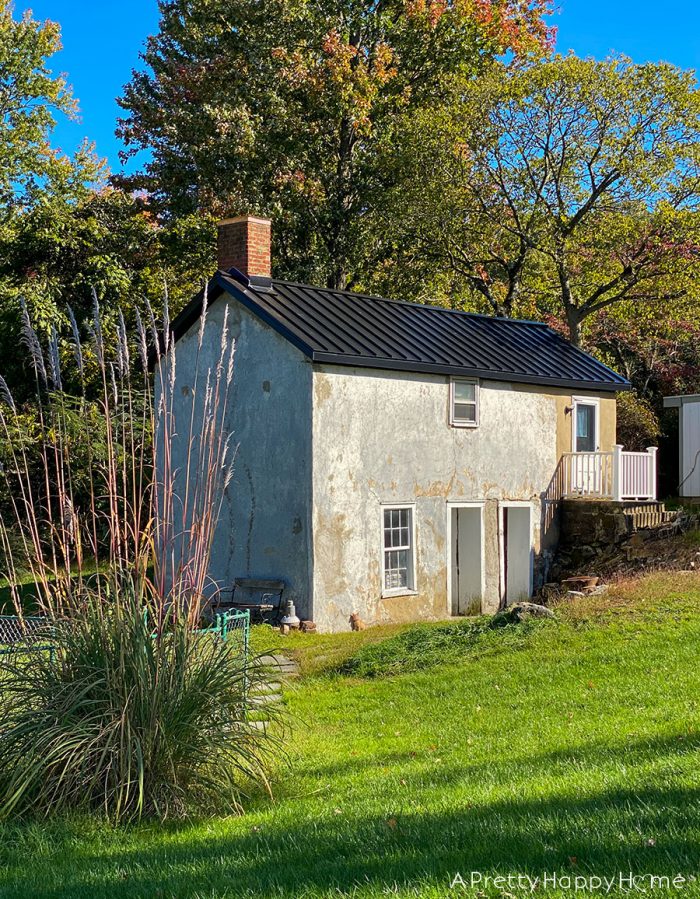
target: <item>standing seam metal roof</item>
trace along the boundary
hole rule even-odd
[[[275,280],[249,279],[235,270],[217,273],[208,290],[211,303],[224,290],[295,345],[313,362],[392,370],[472,376],[497,380],[603,391],[628,390],[628,381],[587,353],[574,346],[543,323],[491,317],[434,306],[416,304]],[[201,312],[202,296],[196,297],[172,324],[175,340],[188,329]]]

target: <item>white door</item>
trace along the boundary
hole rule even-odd
[[[680,415],[680,437],[682,448],[681,454],[682,466],[679,481],[681,482],[680,493],[682,497],[700,497],[700,403],[685,403],[681,408]]]
[[[574,398],[573,407],[573,426],[572,443],[574,454],[572,468],[572,486],[573,490],[583,494],[599,495],[601,488],[601,474],[599,460],[595,455],[599,449],[599,406],[597,401],[583,398]]]
[[[483,543],[482,520],[482,506],[460,507],[450,508],[451,524],[451,614],[456,615],[476,615],[481,613],[482,583],[482,547]]]
[[[502,595],[507,605],[523,600],[528,600],[532,595],[533,565],[532,516],[531,505],[502,505],[501,510],[501,557]]]

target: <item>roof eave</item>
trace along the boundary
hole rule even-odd
[[[535,375],[527,375],[521,373],[424,363],[408,360],[378,359],[374,357],[351,356],[316,352],[311,355],[313,363],[338,365],[348,367],[369,368],[407,372],[472,377],[494,381],[537,385],[579,390],[588,390],[600,392],[620,392],[632,389],[629,382],[588,381],[581,379],[551,378]]]
[[[177,342],[200,318],[204,304],[205,291],[209,306],[225,292],[236,299],[257,317],[294,345],[311,360],[312,350],[300,337],[277,320],[256,302],[254,296],[243,283],[238,283],[230,278],[226,273],[218,270],[206,285],[181,311],[171,323],[170,332],[173,340]],[[162,336],[161,338],[161,354],[156,353],[156,348],[152,347],[149,353],[149,366],[152,371],[162,355]]]
[[[666,408],[680,408],[685,405],[700,403],[700,394],[688,394],[684,395],[678,395],[665,397],[663,400],[663,406]]]
[[[221,295],[222,289],[215,276],[210,279],[205,287],[200,290],[170,323],[170,335],[173,342],[177,342],[200,318],[204,303],[204,298],[206,293],[208,305],[213,302]],[[158,336],[160,347],[152,346],[149,347],[148,360],[149,370],[152,372],[164,354],[164,336],[162,332]]]

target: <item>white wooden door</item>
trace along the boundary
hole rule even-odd
[[[500,509],[502,595],[506,605],[532,597],[533,574],[532,509],[530,505],[506,505]]]
[[[599,461],[596,454],[599,448],[599,406],[598,401],[584,398],[574,398],[573,407],[573,422],[572,447],[575,454],[572,460],[572,490],[584,494],[599,495],[601,490],[601,473]]]
[[[482,548],[483,544],[482,521],[482,508],[478,506],[459,507],[451,508],[451,593],[452,615],[475,615],[481,613],[482,589]]]

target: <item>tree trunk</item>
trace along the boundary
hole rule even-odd
[[[340,120],[337,163],[332,195],[330,199],[330,210],[332,221],[329,236],[326,242],[329,254],[329,271],[326,285],[332,289],[345,290],[349,281],[348,265],[348,244],[352,210],[353,180],[353,158],[355,143],[355,133],[353,123],[345,116]]]
[[[327,279],[327,287],[331,289],[343,291],[347,289],[348,279],[348,275],[341,263],[333,266]]]
[[[565,310],[570,342],[577,347],[581,347],[581,326],[583,318],[578,308],[573,305],[568,305]]]
[[[565,260],[564,246],[561,242],[557,248],[557,271],[561,292],[561,298],[569,331],[569,338],[572,344],[579,348],[581,344],[581,323],[584,317],[575,303]]]

